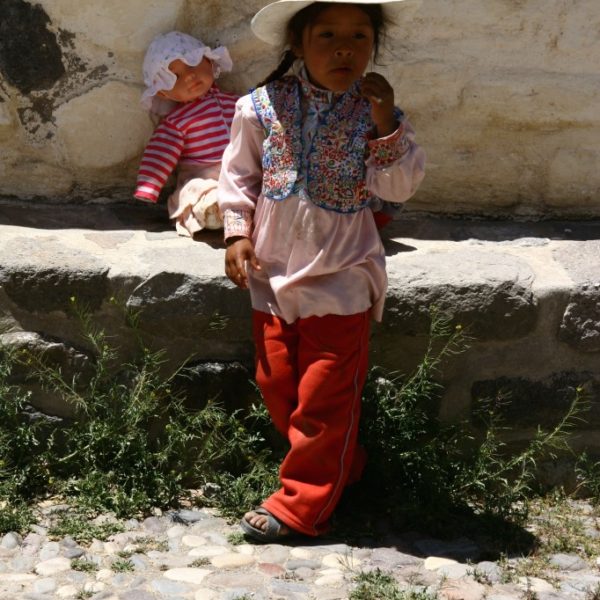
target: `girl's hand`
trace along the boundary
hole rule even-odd
[[[388,136],[397,129],[398,123],[394,115],[394,93],[393,89],[386,79],[382,75],[372,72],[368,72],[364,77],[361,84],[361,94],[371,102],[372,117],[377,129],[377,137],[383,137]]]
[[[243,237],[234,237],[227,240],[227,248],[225,258],[225,271],[227,276],[234,284],[243,289],[248,289],[248,278],[246,268],[246,261],[248,261],[251,267],[256,270],[260,270],[261,268],[256,257],[252,243],[250,239]]]

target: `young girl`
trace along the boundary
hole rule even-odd
[[[297,533],[315,536],[324,532],[345,485],[359,478],[366,457],[356,443],[361,393],[367,370],[370,317],[381,320],[387,283],[384,251],[369,204],[375,197],[399,204],[410,198],[423,178],[424,153],[413,141],[414,131],[394,103],[394,91],[383,76],[370,72],[363,76],[373,55],[377,56],[382,29],[392,1],[314,2],[299,0],[278,0],[259,11],[251,23],[256,36],[269,43],[280,43],[279,33],[284,32],[288,48],[279,67],[267,78],[266,83],[238,101],[232,128],[232,140],[225,153],[219,184],[219,204],[224,215],[226,244],[225,273],[240,288],[250,287],[257,358],[257,381],[276,428],[289,439],[290,449],[280,468],[281,489],[245,515],[240,525],[246,534],[260,541],[276,541]]]
[[[220,91],[214,83],[221,71],[231,71],[232,65],[227,48],[220,47],[213,50],[191,36],[176,31],[155,37],[148,49],[143,64],[144,81],[147,87],[142,96],[142,104],[153,115],[164,118],[154,132],[144,152],[138,174],[135,198],[155,203],[170,174],[178,166],[177,188],[168,201],[168,212],[180,235],[192,236],[203,228],[216,229],[222,227],[222,218],[218,209],[216,191],[223,151],[227,145],[237,96]]]

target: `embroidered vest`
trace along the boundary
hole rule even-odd
[[[315,204],[326,209],[344,213],[356,212],[366,207],[373,196],[366,188],[366,170],[365,161],[368,150],[367,144],[372,135],[374,124],[371,117],[370,103],[353,89],[342,95],[332,107],[316,133],[308,157],[305,176],[308,195]],[[263,144],[263,195],[272,200],[282,200],[299,191],[298,177],[302,167],[302,116],[300,83],[296,77],[289,76],[258,88],[251,93],[256,112],[266,132],[266,138]]]

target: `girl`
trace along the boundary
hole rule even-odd
[[[413,142],[414,132],[400,110],[394,107],[394,91],[383,76],[370,72],[363,76],[372,56],[377,56],[382,29],[393,1],[315,2],[300,0],[279,0],[258,11],[251,24],[256,36],[269,43],[280,43],[279,32],[284,32],[288,47],[279,66],[260,87],[238,101],[232,129],[232,140],[225,153],[219,184],[219,203],[225,219],[226,275],[241,288],[250,287],[257,358],[256,378],[276,428],[289,439],[290,449],[280,468],[281,489],[245,515],[240,525],[247,535],[261,541],[277,541],[296,533],[315,536],[324,532],[345,485],[359,478],[366,456],[356,445],[361,393],[367,369],[370,317],[381,320],[387,283],[384,252],[369,203],[374,197],[397,203],[407,201],[423,178],[424,152]]]
[[[144,81],[147,87],[142,96],[142,104],[153,115],[164,118],[153,134],[144,152],[138,174],[135,198],[151,202],[157,202],[159,194],[173,170],[179,164],[176,190],[168,199],[168,212],[180,235],[192,236],[203,228],[217,229],[223,226],[217,203],[216,190],[222,155],[228,142],[237,96],[220,91],[214,83],[220,72],[231,70],[232,65],[227,48],[220,47],[213,50],[191,36],[175,31],[156,37],[148,48],[143,65]]]

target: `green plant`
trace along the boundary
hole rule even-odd
[[[355,578],[357,585],[350,594],[349,599],[352,600],[435,600],[436,596],[425,590],[411,589],[405,590],[401,590],[398,586],[395,579],[391,575],[380,570],[376,569],[375,571],[358,573]]]
[[[600,460],[596,457],[590,456],[587,452],[583,452],[579,457],[575,465],[575,473],[577,478],[578,486],[596,506],[600,505]]]
[[[443,365],[455,355],[465,350],[469,342],[461,326],[453,326],[449,317],[433,310],[428,345],[419,365],[411,375],[403,377],[375,368],[370,371],[364,390],[360,437],[369,457],[362,484],[347,499],[337,525],[360,536],[374,530],[368,514],[384,514],[396,525],[403,528],[416,526],[438,535],[464,534],[467,530],[486,531],[500,543],[503,539],[514,546],[532,544],[532,535],[517,526],[523,524],[527,516],[528,502],[538,491],[535,487],[537,465],[540,460],[568,450],[568,440],[586,405],[578,389],[570,407],[559,423],[548,431],[540,429],[522,450],[511,452],[503,439],[502,405],[495,401],[481,401],[473,422],[442,423],[437,416],[442,387],[438,380]],[[363,529],[357,531],[357,521],[362,522]],[[356,518],[356,511],[361,512],[361,519]]]
[[[62,538],[66,536],[70,536],[79,543],[86,544],[90,543],[95,539],[102,541],[106,540],[113,535],[124,531],[123,525],[118,522],[109,522],[98,525],[91,522],[91,515],[83,513],[66,514],[49,528],[48,533],[49,537],[56,539]]]
[[[132,561],[128,559],[122,558],[118,558],[111,563],[111,570],[118,573],[133,571],[135,567]]]
[[[77,571],[84,572],[88,573],[98,571],[99,567],[95,562],[85,559],[73,559],[71,562],[71,569]]]

